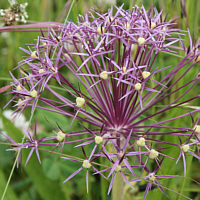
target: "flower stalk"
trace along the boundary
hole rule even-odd
[[[115,178],[115,180],[113,184],[112,193],[112,200],[123,200],[124,198],[124,179],[120,172],[117,172]]]
[[[124,179],[122,175],[119,171],[117,171],[115,177],[112,189],[112,200],[123,200],[124,198]],[[124,146],[124,140],[123,138],[120,142],[120,146]],[[116,152],[116,150],[113,146],[113,152]]]

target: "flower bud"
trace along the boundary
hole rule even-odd
[[[21,105],[22,100],[23,99],[19,99],[17,103],[19,107],[20,103]]]
[[[126,67],[122,67],[122,72],[125,73],[126,73],[126,69],[127,71]]]
[[[108,17],[108,23],[111,23],[112,22],[114,18],[112,17]]]
[[[124,154],[121,150],[119,154],[118,153],[119,158],[121,158],[125,155]]]

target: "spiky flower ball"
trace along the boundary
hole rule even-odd
[[[199,117],[196,121],[192,118],[200,109],[189,111],[180,107],[188,103],[200,98],[199,93],[193,96],[187,94],[191,90],[195,93],[196,89],[194,89],[199,81],[196,74],[191,74],[189,82],[180,81],[194,66],[199,55],[198,44],[191,41],[189,50],[184,46],[181,38],[182,32],[176,28],[174,20],[167,21],[156,9],[147,11],[143,8],[134,7],[132,11],[127,11],[120,7],[115,7],[116,11],[112,8],[105,14],[94,11],[79,17],[78,25],[70,21],[57,30],[49,29],[47,35],[42,34],[38,36],[37,43],[31,45],[32,51],[21,48],[28,56],[19,63],[18,69],[22,69],[19,80],[13,76],[12,89],[14,96],[8,103],[19,102],[14,106],[17,113],[22,113],[26,107],[31,107],[31,113],[36,109],[49,110],[72,118],[72,125],[75,119],[79,121],[82,130],[74,132],[64,133],[60,127],[70,126],[70,124],[59,125],[59,129],[53,126],[56,131],[57,135],[53,137],[46,137],[41,140],[30,138],[28,148],[37,150],[40,145],[47,145],[56,146],[72,143],[77,149],[81,147],[85,158],[81,160],[64,157],[65,159],[81,163],[80,168],[65,180],[65,183],[83,169],[87,170],[87,185],[88,183],[88,172],[92,167],[96,173],[104,177],[104,173],[108,172],[108,178],[112,177],[108,191],[111,191],[115,177],[119,174],[122,178],[122,182],[127,182],[132,188],[131,181],[148,180],[145,196],[153,183],[157,184],[162,192],[166,194],[157,179],[174,177],[177,175],[156,175],[157,171],[162,169],[163,159],[174,159],[162,151],[166,148],[176,148],[176,152],[180,152],[177,162],[183,157],[184,174],[186,170],[185,156],[189,154],[200,160],[198,153],[190,151],[192,145],[198,148],[199,140]],[[165,52],[176,55],[176,49],[180,49],[179,41],[186,56],[176,65],[166,66],[164,61],[159,67],[156,61],[158,54]],[[93,161],[100,157],[109,161],[110,165],[102,171],[97,170]],[[60,89],[53,89],[50,83],[51,79],[57,80]],[[183,118],[189,118],[190,124],[176,123]],[[93,145],[92,151],[86,152],[83,147],[88,144]],[[76,79],[73,84],[67,75],[70,71]],[[135,176],[140,176],[144,170],[147,176],[135,179]],[[23,65],[28,65],[29,69],[24,74]],[[55,98],[51,99],[44,94],[51,94]],[[126,177],[127,172],[132,180],[128,181]],[[27,144],[18,144],[20,149]],[[172,142],[165,138],[173,138]],[[175,117],[170,117],[171,112]],[[157,166],[152,171],[152,166]],[[171,100],[171,94],[175,99]],[[12,142],[14,140],[7,138]]]

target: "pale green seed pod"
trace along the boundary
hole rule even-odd
[[[36,90],[34,90],[30,92],[31,97],[36,98],[38,94]]]
[[[56,139],[61,142],[65,137],[66,135],[61,131],[60,130],[57,134],[57,135]]]
[[[140,83],[136,83],[135,86],[135,90],[139,91],[140,90],[141,90],[142,85]]]
[[[107,73],[106,75],[107,71],[104,71],[100,73],[100,78],[105,80],[108,79],[108,75]]]
[[[77,97],[76,99],[76,103],[77,107],[82,107],[85,103],[85,99],[81,97]]]
[[[91,166],[91,164],[87,161],[89,160],[84,160],[82,166],[84,168],[85,168],[89,169]]]
[[[154,159],[158,157],[159,153],[159,152],[153,149],[151,149],[149,154],[149,158],[152,159]]]
[[[141,37],[138,38],[138,43],[139,45],[143,45],[145,42],[145,38]]]

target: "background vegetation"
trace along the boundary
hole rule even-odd
[[[60,160],[59,156],[52,154],[47,160],[48,152],[41,151],[42,158],[42,165],[39,164],[36,157],[32,157],[27,166],[28,167],[24,167],[25,162],[28,152],[25,151],[22,161],[22,169],[15,169],[11,182],[5,197],[6,200],[25,200],[29,199],[34,200],[49,200],[61,199],[63,200],[89,199],[105,200],[111,197],[106,195],[109,182],[101,179],[100,177],[90,177],[89,194],[86,193],[85,180],[85,172],[80,173],[67,183],[62,183],[69,175],[79,168],[79,164],[69,163],[67,166],[65,161]],[[177,27],[186,31],[188,27],[192,33],[193,29],[197,39],[199,36],[198,28],[200,24],[200,0],[157,0],[116,0],[116,3],[119,7],[124,2],[124,9],[128,9],[135,5],[141,6],[142,4],[147,10],[151,4],[163,10],[163,15],[168,12],[168,20],[179,17]],[[19,47],[27,48],[25,44],[34,43],[34,39],[38,37],[38,32],[10,32],[10,33],[0,33],[0,88],[10,83],[10,76],[8,72],[13,70],[24,55],[23,51],[19,50]],[[52,21],[64,22],[72,1],[68,0],[28,0],[27,12],[29,16],[28,20],[37,22]],[[200,182],[200,164],[194,159],[192,162],[192,157],[187,156],[187,174],[186,178],[182,177],[170,179],[161,183],[166,187],[194,199],[200,199],[200,187],[195,181]],[[12,151],[6,152],[9,147],[8,145],[0,145],[0,196],[2,196],[9,175],[14,161],[14,154]],[[99,10],[103,12],[107,10],[111,6],[96,0],[76,0],[69,15],[69,20],[76,21],[78,15],[88,11],[93,5],[97,6]],[[43,117],[47,114],[43,111],[38,110],[33,118],[38,120],[39,130],[41,137],[46,135],[52,134],[52,128]],[[174,160],[168,160],[163,165],[163,170],[167,174],[183,174],[183,167],[181,161],[176,166]],[[20,142],[22,132],[11,123],[8,123],[1,113],[3,120],[5,130],[9,135]],[[175,65],[180,58],[165,54],[161,54],[156,64],[159,66]],[[48,113],[48,120],[52,123],[56,121],[63,126],[72,122],[66,117]],[[135,195],[131,189],[127,187],[126,190],[125,199],[143,199],[143,191]],[[148,195],[146,199],[167,199],[158,189],[153,189]],[[79,149],[75,149],[70,145],[65,147],[64,152],[69,155],[73,154],[79,158],[82,154]],[[1,112],[3,107],[9,100],[12,96],[0,94],[0,104]],[[171,199],[184,199],[172,191],[166,191]],[[75,121],[74,125],[70,128],[66,127],[64,131],[74,131],[79,128],[78,123]],[[9,7],[8,1],[0,1],[0,8],[5,9]],[[176,157],[180,153],[173,150],[167,149],[169,155]],[[185,77],[185,81],[190,76],[198,73],[199,68],[194,68],[192,73]],[[191,123],[186,118],[186,121],[177,121],[177,123],[182,123],[189,127]],[[28,121],[30,116],[28,111],[24,113]],[[168,116],[172,117],[176,114],[168,112]],[[200,106],[200,102],[195,102],[195,106]],[[19,0],[18,3],[24,3],[24,0]],[[185,38],[187,44],[189,44],[188,38]],[[192,108],[183,108],[187,110]]]

